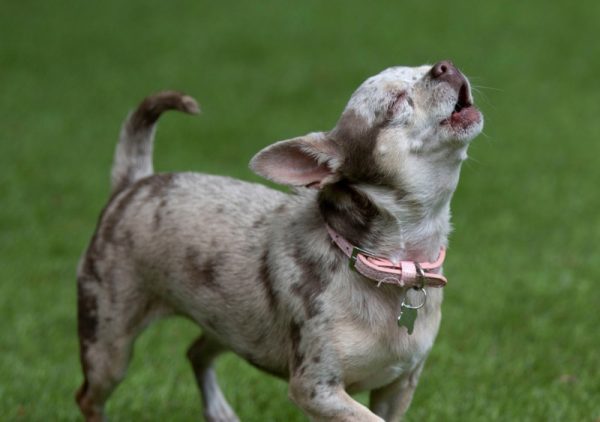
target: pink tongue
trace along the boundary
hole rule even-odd
[[[479,116],[477,111],[474,107],[471,106],[464,108],[459,112],[453,112],[451,116],[451,124],[469,124],[477,120]]]

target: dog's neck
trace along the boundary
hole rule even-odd
[[[456,152],[456,159],[448,159],[448,155],[442,158],[430,155],[413,158],[403,169],[410,183],[405,183],[402,188],[379,185],[368,185],[352,184],[343,180],[324,189],[320,193],[318,198],[320,211],[326,223],[355,245],[369,250],[394,262],[402,260],[415,260],[420,261],[435,260],[441,247],[447,246],[448,236],[451,230],[450,219],[450,202],[457,185],[462,161],[465,156],[464,149]]]

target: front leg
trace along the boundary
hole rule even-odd
[[[418,382],[424,364],[422,361],[413,371],[401,376],[392,383],[371,392],[370,397],[370,406],[371,410],[388,422],[394,422],[401,421],[403,416],[408,409]]]
[[[292,321],[290,327],[290,346],[289,366],[290,370],[289,393],[290,399],[299,407],[314,421],[347,422],[384,422],[381,418],[377,416],[366,407],[353,399],[344,389],[342,372],[337,354],[329,341],[324,341],[327,337],[322,329],[322,325],[314,320],[303,322]]]
[[[290,379],[289,390],[289,398],[298,406],[314,421],[341,422],[383,422],[383,419],[377,416],[366,407],[353,399],[344,389],[335,376],[329,379],[320,379],[310,376],[300,375],[298,374]]]

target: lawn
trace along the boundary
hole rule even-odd
[[[448,277],[442,327],[406,420],[410,421],[596,421],[600,419],[600,160],[600,83],[599,2],[497,1],[444,2],[440,1],[370,2],[347,1],[261,2],[223,2],[146,0],[87,2],[4,0],[0,17],[0,381],[0,420],[80,420],[72,395],[81,382],[76,335],[75,267],[108,194],[110,165],[119,127],[127,111],[148,93],[165,88],[181,89],[197,97],[204,111],[198,119],[171,113],[161,121],[155,154],[156,170],[195,170],[259,181],[246,167],[254,152],[273,141],[332,127],[351,93],[363,79],[394,64],[415,65],[450,58],[470,77],[486,119],[485,133],[473,143],[453,204],[454,231],[445,270]],[[172,319],[156,324],[140,337],[128,376],[109,401],[108,414],[113,421],[185,421],[201,418],[200,400],[184,352],[199,330],[189,322]],[[243,421],[303,421],[305,417],[288,401],[285,384],[255,370],[234,356],[226,356],[217,365],[224,392]]]

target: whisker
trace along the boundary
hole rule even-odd
[[[480,134],[481,135],[488,141],[492,141],[495,140],[484,131],[482,130]]]
[[[470,169],[479,168],[477,167],[481,166],[481,162],[477,159],[472,157],[473,156],[468,156],[468,158],[464,163],[464,165]]]
[[[481,100],[492,107],[493,108],[495,108],[494,104],[493,104],[488,96],[485,92],[483,92],[476,88],[473,88],[473,92],[476,93],[480,100]]]
[[[471,88],[476,89],[482,89],[491,90],[499,92],[504,92],[504,90],[497,88],[488,86],[471,84]]]

